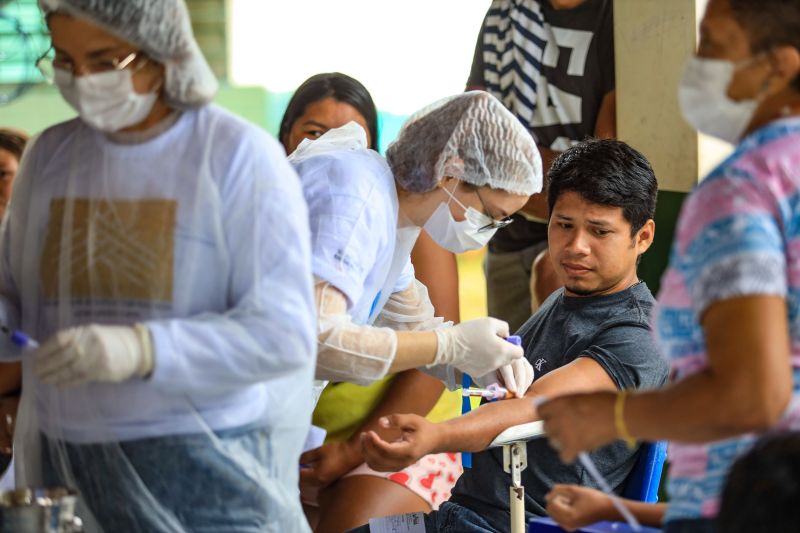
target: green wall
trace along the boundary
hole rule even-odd
[[[642,258],[639,268],[639,275],[647,284],[654,295],[658,292],[660,285],[660,279],[668,263],[677,219],[683,202],[687,195],[686,193],[666,191],[659,191],[655,218],[656,230],[654,243]]]

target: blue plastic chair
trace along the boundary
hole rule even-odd
[[[658,499],[658,494],[663,468],[667,453],[667,442],[658,442],[654,443],[642,443],[637,461],[627,479],[622,496],[628,499],[640,501],[647,503],[656,503]]]
[[[642,443],[635,465],[626,481],[625,488],[622,494],[624,498],[641,501],[648,503],[656,503],[658,499],[658,492],[667,450],[666,442]],[[528,533],[559,533],[565,531],[549,518],[537,518],[530,521],[528,525]],[[626,524],[603,522],[578,530],[578,533],[598,533],[608,531],[614,531],[618,532],[629,531]],[[641,528],[645,532],[653,532],[661,530],[648,528]]]

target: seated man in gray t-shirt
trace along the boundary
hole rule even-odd
[[[381,422],[401,438],[390,443],[371,431],[362,437],[368,464],[378,470],[397,471],[428,454],[443,452],[475,452],[473,466],[460,477],[449,501],[425,517],[426,531],[506,531],[509,527],[509,475],[503,472],[502,449],[485,450],[492,440],[506,428],[539,419],[532,397],[607,389],[614,390],[661,387],[668,375],[668,363],[659,353],[649,333],[649,314],[655,302],[648,288],[637,277],[637,261],[653,242],[657,182],[649,163],[639,152],[617,140],[588,140],[565,151],[553,164],[549,178],[549,252],[564,287],[551,295],[520,330],[526,357],[535,369],[535,380],[525,397],[488,404],[462,417],[436,425],[417,415],[392,415]],[[521,478],[525,488],[525,505],[528,516],[545,514],[545,495],[556,482],[593,486],[593,482],[580,464],[564,465],[544,438],[528,442],[528,467]],[[636,460],[636,451],[630,451],[624,443],[618,442],[591,454],[600,471],[614,488],[620,491]]]

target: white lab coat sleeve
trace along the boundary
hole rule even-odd
[[[250,135],[250,139],[244,139],[220,188],[223,228],[230,258],[229,310],[219,314],[209,313],[187,319],[147,321],[154,347],[155,367],[150,379],[157,385],[172,391],[203,392],[226,391],[288,375],[307,365],[309,373],[315,362],[316,329],[311,269],[308,215],[298,178],[275,141],[263,135]],[[197,279],[198,290],[202,289],[203,279]]]
[[[329,282],[345,295],[351,308],[362,298],[367,280],[381,256],[381,250],[393,249],[395,242],[383,231],[387,226],[387,217],[393,218],[391,225],[396,224],[395,214],[390,210],[377,185],[378,179],[370,160],[363,153],[347,154],[337,154],[330,156],[321,156],[298,163],[295,167],[304,185],[304,193],[310,214],[312,268],[314,275]]]

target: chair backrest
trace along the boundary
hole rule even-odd
[[[664,463],[666,458],[667,446],[666,442],[658,442],[654,443],[642,443],[636,463],[626,482],[623,497],[648,503],[654,503],[658,501],[658,492]]]
[[[622,497],[649,503],[658,502],[658,491],[663,467],[666,457],[667,446],[666,442],[658,442],[654,443],[642,443],[636,462],[626,481]],[[551,518],[535,518],[530,520],[528,527],[528,533],[563,533],[564,531]],[[631,531],[625,523],[618,523],[602,522],[577,530],[576,533],[605,533],[610,532],[621,533]],[[648,528],[642,528],[642,532],[659,532],[660,530]]]

